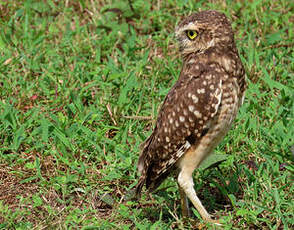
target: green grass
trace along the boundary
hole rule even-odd
[[[171,177],[153,194],[144,193],[141,201],[123,202],[122,197],[136,182],[136,164],[140,150],[139,145],[151,132],[161,102],[179,75],[181,63],[173,33],[174,27],[181,17],[195,11],[207,9],[216,9],[225,13],[232,22],[239,51],[247,73],[248,88],[245,101],[231,130],[217,149],[215,153],[226,154],[227,159],[216,168],[198,170],[194,175],[195,188],[204,204],[213,215],[222,219],[224,229],[294,229],[294,188],[293,184],[294,120],[294,2],[289,0],[229,1],[153,1],[133,0],[131,5],[126,1],[100,1],[96,0],[62,1],[17,1],[0,1],[0,228],[7,229],[80,228],[87,229],[175,229],[192,228],[212,229],[200,219],[196,210],[193,219],[186,221],[181,220],[179,196],[175,181]]]

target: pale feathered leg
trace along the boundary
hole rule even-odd
[[[184,169],[182,169],[179,174],[178,179],[178,183],[182,190],[187,196],[191,201],[203,219],[204,220],[208,222],[218,224],[219,226],[219,221],[211,219],[211,217],[197,196],[195,191],[194,189],[194,185],[192,177],[192,173]],[[187,212],[185,209],[183,212],[183,214]]]
[[[191,213],[190,211],[188,198],[185,192],[179,184],[178,184],[180,196],[181,208],[182,216],[185,217],[191,217]]]

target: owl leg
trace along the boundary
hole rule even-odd
[[[179,184],[178,184],[180,196],[181,208],[183,218],[184,217],[190,217],[191,215],[189,207],[189,203],[188,198],[185,192]]]
[[[191,201],[201,216],[204,220],[210,220],[211,218],[207,211],[206,210],[197,196],[195,191],[194,189],[194,185],[192,177],[192,173],[188,173],[185,169],[182,169],[179,174],[178,177],[178,183],[186,195]]]
[[[194,189],[194,185],[193,181],[192,176],[193,171],[189,170],[189,168],[182,168],[178,176],[178,183],[179,185],[187,196],[191,201],[203,219],[204,220],[209,222],[218,224],[218,221],[213,220],[209,214],[206,210],[197,196],[195,191]]]

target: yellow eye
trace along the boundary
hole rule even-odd
[[[187,37],[191,40],[194,40],[197,36],[198,35],[196,31],[192,30],[187,30],[186,33]]]

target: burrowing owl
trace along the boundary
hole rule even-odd
[[[179,172],[177,179],[181,197],[182,211],[184,215],[188,214],[187,197],[189,198],[204,220],[212,221],[210,216],[199,200],[194,189],[192,173],[199,165],[213,150],[227,133],[235,117],[243,99],[245,88],[244,69],[238,54],[231,25],[225,15],[216,11],[203,11],[189,16],[180,22],[174,31],[178,41],[183,60],[183,66],[178,80],[167,95],[160,109],[155,127],[151,135],[143,144],[143,149],[138,162],[138,169],[141,174],[136,190],[137,195],[140,195],[143,185],[146,184],[146,188],[151,191],[158,187],[163,180],[173,171]]]

